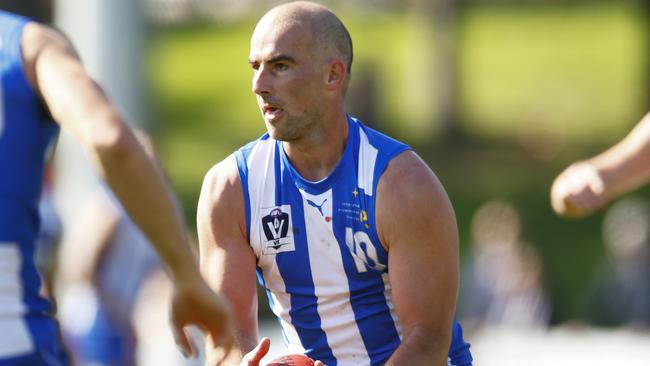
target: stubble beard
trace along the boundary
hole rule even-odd
[[[276,125],[267,122],[267,129],[271,137],[276,140],[286,142],[293,143],[301,141],[308,137],[310,133],[314,133],[314,129],[317,125],[318,113],[314,111],[310,112],[306,112],[302,117],[294,116],[288,116],[287,114],[285,121],[281,121]]]

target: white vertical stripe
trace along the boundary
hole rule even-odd
[[[268,213],[267,208],[275,206],[275,141],[271,139],[259,140],[247,158],[248,176],[248,190],[250,206],[250,241],[258,260],[258,266],[263,269],[263,277],[266,285],[271,292],[273,303],[272,311],[279,319],[288,342],[290,352],[301,353],[305,352],[295,328],[291,323],[291,317],[289,313],[291,306],[290,295],[286,293],[286,287],[275,260],[275,255],[263,255],[262,243],[264,243],[263,234],[261,227],[262,212]]]
[[[22,265],[22,258],[17,243],[0,243],[0,357],[15,356],[32,352],[35,348],[28,329],[24,316],[26,308],[23,302],[23,291],[20,273]]]
[[[310,223],[306,228],[310,264],[317,298],[317,309],[321,319],[321,327],[327,337],[327,341],[338,364],[345,365],[370,365],[370,359],[357,326],[350,300],[348,280],[342,260],[340,248],[336,239],[333,234],[332,221],[325,218],[332,218],[332,189],[320,195],[314,196],[302,191],[305,216],[305,222]],[[308,203],[307,198],[317,205],[321,206],[322,212]]]
[[[282,278],[278,271],[277,266],[274,266],[267,271],[264,271],[264,279],[266,284],[273,283],[271,288],[273,303],[272,311],[280,320],[280,324],[283,330],[288,343],[288,349],[290,353],[305,353],[305,349],[302,345],[301,341],[295,328],[291,322],[291,316],[289,312],[291,308],[290,300],[290,296],[284,289],[285,286]],[[268,256],[273,258],[276,256]]]
[[[248,175],[248,190],[250,206],[250,242],[253,249],[258,258],[262,257],[262,234],[260,225],[261,221],[260,209],[275,206],[275,174],[274,169],[275,145],[274,140],[268,139],[266,140],[260,140],[253,148],[247,159]]]
[[[368,142],[368,138],[362,128],[359,128],[360,146],[359,144],[358,179],[358,187],[363,189],[366,195],[371,196],[373,195],[372,189],[373,187],[374,171],[378,150]]]

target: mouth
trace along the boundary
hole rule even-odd
[[[280,108],[276,106],[268,104],[264,104],[262,107],[262,111],[265,118],[266,119],[270,121],[277,119],[279,117],[283,110]]]

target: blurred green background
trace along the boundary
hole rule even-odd
[[[413,145],[442,180],[456,209],[461,239],[461,256],[467,256],[470,240],[470,221],[477,208],[490,199],[501,198],[512,202],[523,217],[523,237],[540,251],[544,264],[544,279],[553,304],[552,322],[557,323],[579,317],[582,291],[603,256],[601,228],[602,215],[579,221],[565,221],[555,217],[549,208],[548,193],[553,177],[575,159],[586,158],[622,138],[650,107],[650,27],[648,2],[618,1],[548,1],[398,2],[342,2],[330,4],[350,30],[355,48],[349,107],[375,127]],[[146,62],[147,75],[159,149],[185,209],[188,222],[194,226],[196,205],[203,177],[209,168],[240,146],[265,132],[250,86],[252,74],[247,63],[249,37],[260,14],[270,4],[231,16],[154,25]]]

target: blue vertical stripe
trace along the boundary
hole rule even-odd
[[[400,339],[384,295],[384,284],[381,272],[369,268],[366,272],[358,273],[352,254],[346,243],[345,231],[348,226],[354,231],[368,231],[359,220],[348,220],[341,216],[334,216],[333,224],[335,235],[339,244],[345,271],[348,278],[351,305],[358,328],[371,361],[371,365],[383,365],[400,343]],[[335,188],[333,194],[333,201],[334,207],[340,207],[342,202],[350,202],[353,197],[352,192],[356,187],[356,179],[350,179],[344,184],[338,184]],[[363,191],[357,189],[359,198],[364,196]],[[381,245],[378,243],[366,243],[370,245]],[[365,205],[361,204],[361,208],[368,209]],[[357,202],[363,202],[360,198]]]
[[[282,186],[283,180],[282,173],[281,154],[280,149],[282,149],[281,141],[276,141],[274,149],[274,168],[275,190],[275,202],[277,206],[284,204],[290,204],[293,202],[282,202]],[[291,181],[290,179],[287,179],[287,183]]]

